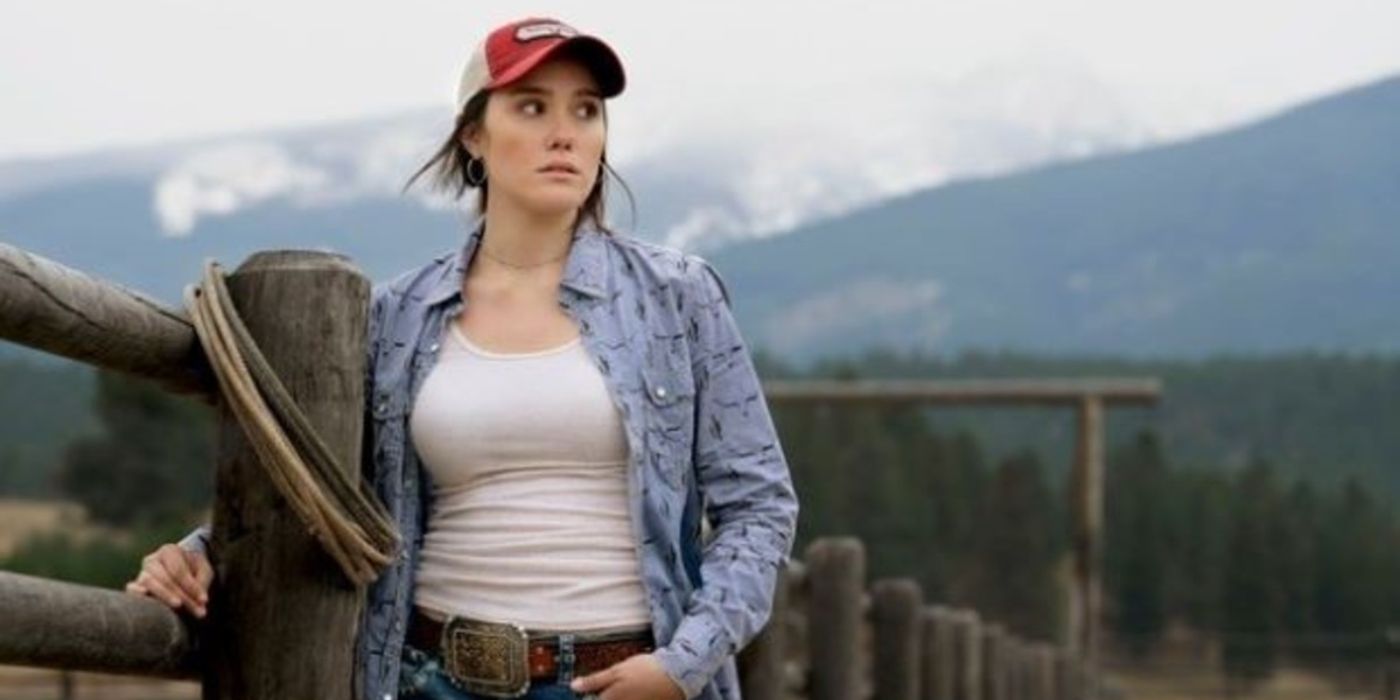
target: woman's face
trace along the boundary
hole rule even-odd
[[[503,199],[543,215],[578,211],[597,180],[606,137],[603,100],[598,96],[598,86],[590,71],[581,63],[569,57],[555,57],[541,63],[523,77],[491,93],[478,129],[472,130],[462,138],[465,146],[474,157],[483,159],[489,185],[490,207],[497,206]],[[548,169],[560,163],[572,168],[572,173]]]

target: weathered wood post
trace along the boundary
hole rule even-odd
[[[917,581],[907,578],[878,580],[871,589],[874,652],[873,669],[873,683],[876,698],[893,700],[919,700],[922,623],[922,591]]]
[[[1023,640],[1013,634],[1006,634],[1002,641],[1005,684],[1005,699],[1010,700],[1024,700],[1025,696],[1024,690],[1025,650],[1026,646]]]
[[[955,691],[953,696],[959,700],[980,700],[983,696],[983,669],[982,638],[983,632],[979,617],[974,610],[959,610],[956,615],[953,638],[956,673],[954,683]]]
[[[1093,669],[1098,665],[1099,625],[1102,602],[1101,576],[1104,456],[1103,437],[1103,398],[1087,394],[1080,400],[1077,410],[1077,431],[1076,454],[1071,476],[1070,511],[1073,515],[1073,541],[1075,579],[1070,607],[1072,614],[1068,646]],[[1087,696],[1093,698],[1092,688]]]
[[[808,564],[800,559],[793,559],[788,568],[788,637],[784,640],[788,647],[784,668],[784,687],[788,693],[804,698],[808,697],[810,658],[809,648],[810,630],[810,621],[807,615],[809,595],[808,584]]]
[[[1400,628],[1391,627],[1386,630],[1384,638],[1386,660],[1384,697],[1388,700],[1400,700]]]
[[[809,629],[810,681],[808,685],[808,700],[849,700],[862,697],[864,689],[859,666],[861,629],[864,616],[865,555],[862,543],[854,537],[819,538],[810,544],[805,553],[808,600],[807,614]]]
[[[1033,684],[1035,688],[1030,696],[1038,700],[1057,700],[1060,695],[1054,681],[1054,648],[1040,640],[1035,645],[1035,670],[1032,674]]]
[[[952,609],[941,605],[928,605],[922,611],[922,656],[920,676],[920,699],[925,700],[955,700],[956,652],[954,645],[956,614]]]
[[[212,546],[216,577],[204,639],[208,641],[203,687],[205,700],[241,700],[253,698],[352,698],[355,636],[363,601],[363,589],[352,585],[277,492],[228,407],[221,401]],[[363,407],[366,317],[370,283],[343,256],[312,251],[269,251],[250,256],[227,280],[230,296],[261,351],[316,430],[352,479],[359,480]]]
[[[788,618],[790,613],[790,589],[793,579],[789,567],[783,567],[778,570],[774,597],[769,621],[759,633],[739,654],[738,665],[742,695],[746,700],[782,700],[785,692]]]
[[[1069,654],[1067,650],[1061,647],[1055,650],[1054,668],[1057,697],[1063,700],[1080,700],[1080,691],[1076,683],[1076,659]]]
[[[982,700],[1009,700],[1007,670],[1007,636],[1001,624],[993,623],[984,626],[981,642],[982,676]]]

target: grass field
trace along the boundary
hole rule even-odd
[[[82,507],[75,503],[60,501],[36,501],[0,498],[0,553],[0,558],[8,556],[20,542],[35,533],[65,529],[72,531],[88,532],[94,530],[87,523]]]

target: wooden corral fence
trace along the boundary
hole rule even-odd
[[[217,406],[219,419],[212,539],[214,577],[207,616],[197,624],[153,600],[116,591],[0,572],[0,664],[201,680],[203,698],[225,700],[256,698],[352,698],[354,639],[364,601],[364,587],[351,582],[280,495],[222,395],[188,315],[142,295],[0,243],[0,338],[97,366],[152,380],[172,391],[198,396]],[[253,255],[226,278],[229,298],[272,369],[349,479],[359,481],[369,281],[343,256],[315,251],[270,251]]]
[[[994,621],[981,619],[976,612],[925,601],[917,581],[907,578],[880,579],[866,586],[864,547],[859,539],[845,537],[813,539],[800,561],[796,558],[780,571],[771,621],[738,657],[744,700],[1071,700],[1117,696],[1084,660],[1060,645],[1020,638]]]
[[[200,680],[203,699],[354,697],[354,637],[365,598],[363,585],[352,583],[279,495],[219,390],[188,315],[137,293],[0,243],[0,338],[55,354],[150,380],[178,393],[196,395],[218,407],[219,421],[212,542],[214,577],[206,619],[196,623],[156,601],[116,591],[0,572],[0,664]],[[745,698],[1031,700],[1095,698],[1101,684],[1082,657],[1044,643],[1024,641],[969,611],[924,604],[918,587],[908,580],[879,581],[864,593],[864,553],[858,541],[819,540],[781,576],[773,620],[740,656]],[[312,251],[272,251],[254,254],[227,277],[230,298],[273,370],[349,478],[359,480],[364,394],[364,347],[369,281],[341,255]],[[1100,418],[1096,402],[1083,404],[1095,431]]]
[[[1098,668],[1102,611],[1102,568],[1104,504],[1105,411],[1111,406],[1156,404],[1162,392],[1160,379],[1127,377],[1080,377],[1044,379],[878,380],[791,380],[764,383],[767,400],[777,403],[859,403],[978,406],[1037,406],[1074,409],[1076,418],[1075,447],[1066,506],[1071,519],[1074,582],[1067,593],[1068,624],[1061,638],[1067,648],[1093,668]]]

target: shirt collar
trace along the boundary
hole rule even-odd
[[[607,256],[605,234],[586,219],[575,228],[560,285],[591,297],[602,297],[606,295],[606,272]],[[441,274],[425,299],[430,306],[444,303],[460,296],[464,276],[484,234],[485,219],[481,218],[471,230],[462,246],[454,253],[446,253],[438,259],[443,265]]]

